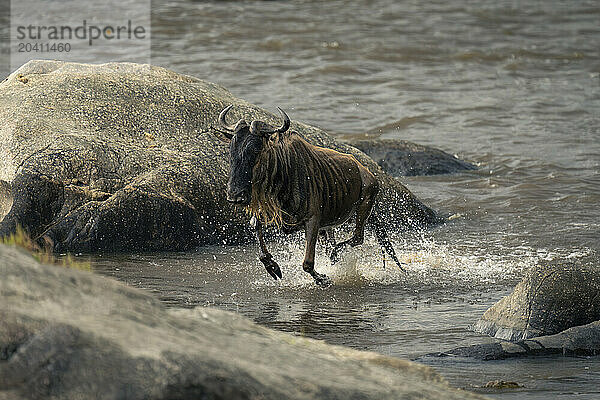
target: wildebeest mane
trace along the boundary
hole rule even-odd
[[[280,133],[264,139],[266,143],[258,157],[257,162],[253,170],[252,196],[248,211],[265,224],[274,224],[278,226],[295,224],[293,218],[282,209],[282,203],[291,200],[297,206],[307,206],[309,193],[315,193],[315,187],[320,183],[319,174],[314,174],[315,170],[314,161],[316,159],[314,147],[308,143],[294,132]],[[297,180],[298,176],[311,177],[311,179]],[[306,174],[307,170],[312,170],[312,174]],[[295,179],[297,185],[291,185]]]
[[[344,169],[357,167],[352,156],[321,148],[311,145],[295,132],[288,132],[268,137],[253,170],[252,195],[248,211],[265,224],[274,224],[280,227],[284,225],[297,225],[308,212],[312,202],[327,208],[329,204],[334,210],[336,205],[344,201],[344,196],[348,195],[349,190]],[[354,161],[339,162],[350,158]],[[289,214],[284,210],[293,210]]]

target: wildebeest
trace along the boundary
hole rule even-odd
[[[287,114],[278,107],[283,120],[282,126],[276,129],[261,121],[252,121],[249,126],[242,118],[233,125],[226,123],[226,115],[232,107],[231,105],[222,110],[218,118],[222,130],[214,129],[214,133],[229,144],[229,161],[230,165],[227,189],[227,201],[245,207],[253,217],[261,253],[260,259],[273,279],[282,278],[281,270],[266,247],[263,232],[263,225],[276,224],[285,232],[291,232],[305,227],[306,246],[303,269],[313,277],[318,285],[330,284],[330,279],[314,270],[315,249],[319,233],[345,222],[355,213],[356,225],[353,236],[349,239],[333,246],[331,257],[334,263],[339,253],[346,245],[355,246],[363,243],[366,222],[372,225],[379,243],[397,264],[402,268],[382,226],[372,211],[379,188],[378,182],[374,175],[351,155],[312,145],[294,132],[289,131],[290,120]]]

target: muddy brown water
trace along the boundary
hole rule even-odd
[[[458,217],[442,227],[424,233],[393,236],[394,244],[410,273],[403,274],[389,265],[384,271],[379,251],[370,237],[366,245],[349,253],[334,267],[320,251],[316,266],[334,278],[334,286],[326,290],[316,288],[301,270],[302,242],[300,235],[270,244],[285,277],[279,284],[271,280],[260,265],[255,246],[201,248],[181,254],[95,255],[94,270],[153,292],[172,307],[208,305],[238,312],[266,326],[361,349],[410,358],[426,353],[492,340],[468,330],[485,309],[510,291],[528,267],[544,260],[576,261],[584,257],[599,266],[600,205],[600,8],[597,1],[363,1],[256,1],[222,2],[156,0],[152,8],[152,63],[222,84],[239,97],[269,109],[284,108],[293,119],[317,125],[335,135],[398,138],[435,146],[478,164],[479,170],[456,175],[400,179],[433,209]],[[596,358],[568,358],[556,357],[487,362],[449,358],[425,360],[456,386],[480,391],[499,399],[600,399],[600,360]],[[498,391],[477,388],[489,380],[516,380],[523,388]]]

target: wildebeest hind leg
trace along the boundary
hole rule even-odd
[[[407,272],[403,266],[404,264],[398,260],[393,247],[388,237],[385,228],[381,222],[378,218],[376,211],[370,215],[369,219],[369,223],[373,226],[375,235],[381,247],[383,255],[383,265],[385,269],[385,253],[387,252],[392,259],[396,264],[402,271]]]
[[[330,257],[331,261],[335,264],[339,259],[339,253],[347,247],[348,245],[352,247],[363,244],[364,238],[365,225],[373,207],[375,194],[373,193],[361,202],[357,209],[356,216],[356,225],[354,233],[351,238],[336,245],[334,247]]]
[[[282,274],[279,266],[273,259],[267,248],[264,240],[262,227],[262,223],[257,218],[256,223],[256,231],[261,253],[260,260],[264,265],[267,271],[275,280],[282,278]]]
[[[328,286],[331,284],[331,280],[326,275],[317,273],[314,268],[315,249],[319,233],[318,218],[313,216],[306,224],[305,228],[306,230],[306,243],[305,258],[303,264],[303,270],[311,275],[317,284],[323,286]]]
[[[325,253],[330,253],[332,251],[336,244],[335,240],[335,236],[333,228],[324,228],[320,230],[319,234],[321,241],[320,243],[322,243],[325,249]]]

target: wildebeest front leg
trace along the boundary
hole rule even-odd
[[[276,280],[283,277],[279,266],[273,259],[267,248],[264,240],[262,226],[261,222],[257,218],[256,223],[256,231],[261,253],[260,260],[265,266],[268,273]]]
[[[306,234],[306,243],[305,258],[303,264],[303,269],[312,276],[317,284],[323,286],[327,286],[331,284],[331,280],[326,275],[317,273],[314,268],[315,250],[319,232],[318,217],[313,217],[305,224]]]

